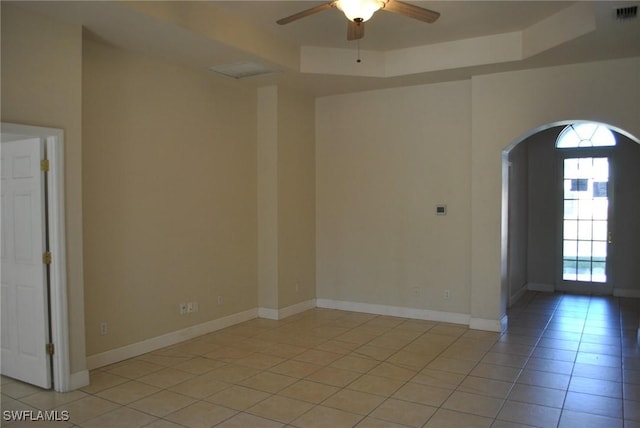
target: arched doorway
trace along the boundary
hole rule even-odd
[[[640,287],[637,283],[640,271],[636,261],[640,258],[640,228],[637,221],[640,216],[640,170],[640,141],[624,131],[602,124],[605,130],[610,128],[618,145],[600,150],[596,147],[557,148],[558,137],[572,125],[585,122],[562,122],[545,125],[534,130],[508,147],[503,155],[503,194],[507,195],[503,202],[503,224],[507,231],[503,254],[508,304],[513,304],[526,290],[549,291],[565,291],[586,294],[612,294],[616,296],[640,297]],[[592,243],[593,222],[588,233],[584,227],[580,239],[569,228],[578,225],[578,218],[564,218],[564,205],[574,204],[573,197],[588,195],[594,196],[594,191],[597,200],[593,205],[602,204],[602,196],[606,194],[613,210],[603,237],[599,229],[596,244]],[[565,167],[584,157],[584,163],[607,157],[612,190],[606,192],[602,180],[563,176]],[[595,274],[586,278],[586,265],[596,268]],[[607,257],[606,270],[601,259],[604,253]],[[578,240],[581,246],[580,258],[577,251]],[[587,224],[586,217],[580,221],[582,226]],[[576,251],[572,254],[571,245],[576,245]],[[589,245],[589,258],[585,256]],[[587,244],[586,236],[592,237]],[[569,275],[572,267],[574,275]]]

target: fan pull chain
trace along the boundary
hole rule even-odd
[[[360,39],[358,39],[357,42],[357,63],[361,63],[360,52]]]

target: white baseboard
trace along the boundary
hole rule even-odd
[[[314,298],[282,309],[256,308],[193,326],[163,335],[87,357],[87,365],[89,370],[101,367],[131,358],[187,340],[246,321],[253,319],[257,317],[278,320],[314,308],[316,303]],[[81,386],[88,384],[89,379],[87,370],[86,379],[87,384],[82,384],[85,379],[79,376],[76,381],[72,379],[72,386],[77,382]]]
[[[527,283],[526,288],[531,291],[546,292],[553,292],[555,291],[555,287],[553,284],[535,283]]]
[[[310,300],[304,301],[284,308],[279,310],[279,319],[287,318],[287,317],[312,309],[316,307],[316,299],[312,299]]]
[[[305,301],[280,309],[258,308],[258,317],[263,318],[277,320],[283,319],[296,314],[316,307],[316,302],[315,298],[310,300]]]
[[[88,370],[82,370],[82,371],[70,374],[70,387],[69,391],[75,390],[83,387],[89,385],[90,381],[89,372]]]
[[[333,309],[382,315],[410,318],[417,319],[434,321],[468,325],[470,321],[470,316],[465,314],[404,307],[373,304],[325,299],[316,299],[316,306],[322,308]]]
[[[269,319],[274,320],[278,320],[279,318],[279,311],[276,309],[264,308],[260,307],[262,308],[258,308],[258,317],[261,318]]]
[[[640,290],[638,289],[626,289],[614,288],[613,293],[614,297],[636,298],[640,298]]]
[[[101,367],[131,358],[165,347],[169,346],[218,330],[256,318],[258,315],[258,309],[251,309],[246,311],[196,325],[139,342],[87,357],[87,365],[89,370]]]
[[[505,314],[500,320],[496,320],[477,318],[472,317],[468,326],[472,329],[480,330],[497,332],[501,333],[507,330],[508,323],[508,318]]]
[[[101,367],[131,358],[218,330],[256,318],[256,317],[279,320],[316,307],[391,316],[467,325],[474,329],[503,332],[506,328],[507,319],[506,315],[500,320],[493,320],[474,318],[467,314],[403,307],[324,299],[311,299],[281,309],[259,308],[252,309],[222,318],[210,321],[122,347],[96,354],[87,357],[87,365],[89,370]],[[89,381],[89,371],[84,371],[72,374],[71,384],[73,389],[87,385]]]

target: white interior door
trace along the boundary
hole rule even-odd
[[[44,179],[40,164],[43,152],[43,143],[40,138],[2,143],[1,148],[1,251],[1,371],[4,375],[45,388],[51,388],[51,370],[50,357],[45,348],[49,341],[48,304],[46,281],[46,267],[42,260],[45,249],[45,206]]]

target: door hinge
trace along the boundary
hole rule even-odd
[[[50,164],[48,159],[43,159],[45,160],[41,160],[41,165],[40,163],[41,169],[42,171],[47,172],[48,172],[50,168]]]
[[[43,253],[43,263],[49,265],[52,263],[52,256],[51,252],[47,251],[48,252]]]
[[[47,344],[46,345],[46,353],[49,355],[54,355],[54,345],[53,343],[49,343]]]

